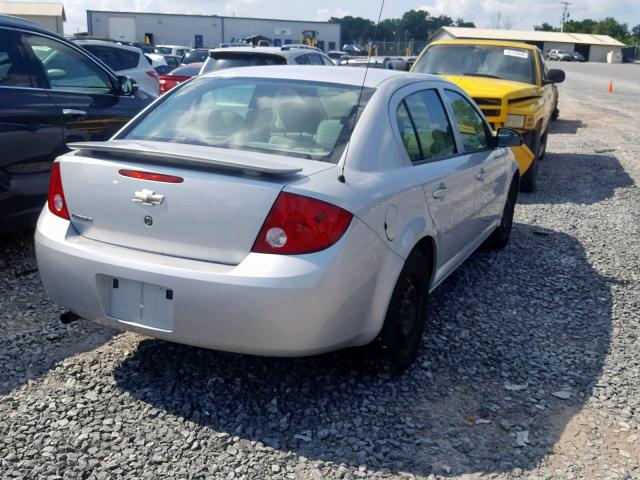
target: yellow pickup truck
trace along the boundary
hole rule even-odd
[[[464,89],[476,102],[493,128],[508,127],[518,130],[523,138],[524,146],[512,148],[520,167],[522,191],[529,192],[535,190],[539,160],[544,157],[550,124],[558,115],[558,93],[555,84],[564,81],[565,75],[562,70],[546,69],[542,54],[536,46],[523,43],[500,41],[463,40],[434,41],[424,49],[412,67],[411,72],[442,75]]]

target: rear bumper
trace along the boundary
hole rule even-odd
[[[294,256],[269,255],[250,253],[239,265],[231,266],[148,253],[93,241],[78,235],[69,222],[54,216],[45,208],[41,214],[36,232],[36,254],[43,283],[52,300],[83,317],[120,328],[171,341],[220,350],[274,356],[304,356],[368,343],[380,332],[392,290],[403,263],[364,223],[355,218],[346,235],[331,248],[314,254]],[[139,322],[123,321],[108,315],[108,283],[103,280],[110,277],[130,280],[173,290],[173,313],[170,327],[161,329]]]

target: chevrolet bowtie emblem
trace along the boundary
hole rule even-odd
[[[148,205],[152,206],[161,204],[164,200],[164,195],[157,194],[153,191],[146,189],[141,190],[143,191],[138,191],[134,192],[134,196],[132,201],[136,203],[140,203],[143,205]]]

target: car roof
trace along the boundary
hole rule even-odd
[[[232,52],[255,53],[261,53],[275,55],[279,55],[283,57],[295,56],[304,54],[315,53],[325,55],[322,51],[314,49],[294,46],[292,47],[287,46],[281,47],[263,47],[259,46],[253,47],[229,47],[210,49],[209,52],[223,52],[227,53]]]
[[[80,45],[102,45],[117,48],[134,52],[139,53],[141,52],[141,48],[137,47],[123,44],[111,41],[106,40],[92,39],[78,39],[73,41]]]
[[[435,45],[488,45],[509,47],[520,48],[531,50],[535,49],[537,46],[529,44],[519,42],[496,40],[487,40],[465,39],[457,39],[453,40],[443,40],[431,42],[428,46]]]
[[[392,81],[400,86],[421,81],[436,81],[442,83],[451,84],[440,76],[417,73],[409,73],[401,71],[385,69],[368,69],[366,79],[364,77],[365,69],[325,66],[311,66],[282,65],[278,66],[264,66],[229,68],[212,72],[204,75],[205,78],[217,77],[232,78],[254,78],[287,79],[292,80],[311,81],[359,86],[363,85],[363,79],[365,80],[364,87],[377,88],[382,82]]]

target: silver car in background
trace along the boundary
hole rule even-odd
[[[495,137],[474,102],[457,86],[436,76],[370,69],[363,84],[364,70],[335,67],[255,67],[226,70],[194,79],[169,92],[136,117],[110,141],[76,144],[54,164],[48,203],[40,217],[36,234],[36,251],[41,277],[50,298],[82,317],[162,339],[221,350],[275,356],[302,356],[377,342],[385,364],[397,369],[407,368],[415,358],[424,331],[427,296],[482,243],[498,248],[508,243],[518,187],[518,168],[508,147],[520,143],[519,134],[503,128]]]

